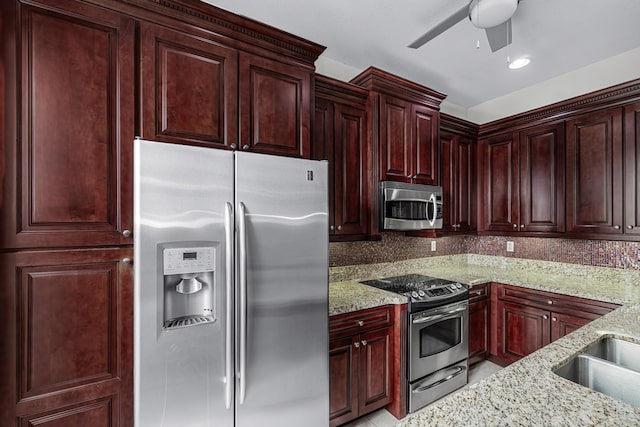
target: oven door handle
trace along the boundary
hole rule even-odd
[[[453,310],[447,312],[448,314],[452,314],[467,310],[467,309],[466,305],[465,307],[460,307]]]
[[[421,393],[444,383],[456,377],[464,372],[465,368],[459,366],[452,368],[453,372],[441,379],[432,383],[426,384],[416,388],[412,390],[412,393]]]
[[[420,324],[429,322],[435,320],[445,317],[445,314],[438,314],[436,315],[428,316],[412,320],[413,325],[414,324]]]

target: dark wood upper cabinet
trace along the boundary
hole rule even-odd
[[[508,133],[479,141],[479,147],[480,153],[479,170],[482,175],[481,200],[484,204],[479,229],[485,231],[517,231],[519,222],[519,194],[518,133]]]
[[[625,212],[624,231],[626,235],[632,236],[637,239],[640,235],[640,103],[636,103],[625,107],[625,145],[624,150],[625,172]]]
[[[443,191],[443,231],[467,232],[476,228],[475,215],[475,144],[472,139],[467,136],[443,132],[440,137],[440,181]]]
[[[370,235],[369,201],[370,183],[370,164],[368,148],[366,103],[368,94],[364,89],[326,77],[317,75],[315,85],[315,116],[312,146],[313,159],[329,161],[329,210],[330,241],[365,239]]]
[[[142,128],[141,136],[145,139],[181,143],[196,143],[219,148],[228,148],[238,143],[238,122],[237,118],[238,104],[238,51],[196,36],[172,30],[150,23],[141,23],[140,27]]]
[[[480,170],[483,175],[483,182],[481,200],[484,204],[483,211],[482,231],[519,232],[536,232],[559,233],[564,231],[565,216],[564,205],[564,150],[565,146],[564,125],[560,123],[546,124],[507,133],[486,139],[481,142]]]
[[[520,161],[520,193],[519,230],[529,232],[535,231],[550,232],[564,232],[565,210],[564,153],[565,143],[563,122],[529,128],[521,131],[519,151]]]
[[[375,154],[376,172],[374,178],[374,185],[380,180],[385,180],[434,185],[438,185],[438,151],[440,119],[439,107],[445,95],[376,68],[370,67],[350,81],[370,91],[371,102],[369,116],[377,119],[371,121],[372,148]]]
[[[240,114],[241,132],[240,141],[241,149],[256,152],[294,157],[310,158],[311,86],[313,70],[279,62],[250,54],[240,53]]]
[[[12,71],[6,74],[6,85],[17,88],[6,91],[4,100],[7,110],[16,111],[18,128],[12,123],[5,128],[4,141],[19,141],[4,144],[6,159],[13,159],[5,171],[5,190],[3,194],[2,247],[88,246],[97,245],[132,244],[131,239],[123,236],[122,231],[132,229],[132,147],[134,135],[134,20],[112,11],[78,2],[52,2],[50,6],[2,4],[4,17],[20,15],[16,28],[21,43],[5,51],[5,70],[16,68],[17,76]]]
[[[596,233],[619,234],[624,233],[623,220],[623,180],[624,176],[623,159],[623,108],[614,108],[608,110],[584,115],[566,122],[567,150],[566,168],[567,176],[567,231],[573,233]]]

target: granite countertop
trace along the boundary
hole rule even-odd
[[[496,282],[620,304],[622,307],[552,343],[480,382],[448,396],[410,416],[397,425],[402,427],[447,426],[640,426],[640,409],[554,375],[553,370],[583,350],[586,346],[604,336],[613,336],[640,343],[640,272],[606,268],[577,266],[568,264],[481,256],[452,256],[377,265],[335,269],[331,274],[332,278],[343,279],[330,284],[330,314],[356,310],[381,305],[406,302],[405,298],[358,283],[358,280],[414,273],[458,281],[473,286],[489,282]]]

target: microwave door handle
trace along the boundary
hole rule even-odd
[[[433,208],[433,218],[428,218],[429,224],[429,225],[433,227],[437,218],[437,202],[436,197],[434,193],[431,193],[429,199],[429,204],[434,207]]]

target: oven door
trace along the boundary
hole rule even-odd
[[[410,382],[468,358],[468,301],[463,301],[415,313],[409,315],[409,361],[408,366]]]

